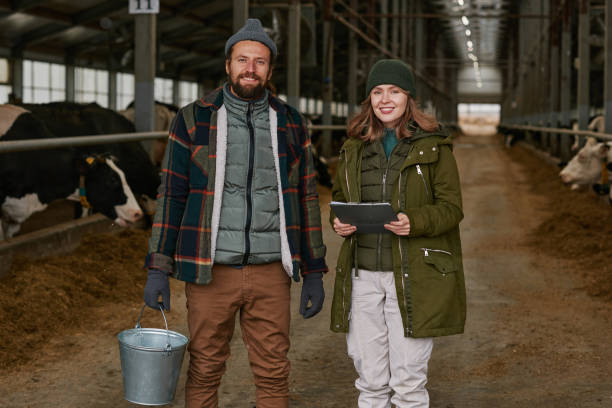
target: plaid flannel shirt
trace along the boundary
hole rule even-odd
[[[212,281],[211,271],[216,243],[211,242],[215,223],[213,208],[215,194],[222,195],[222,191],[215,192],[215,183],[217,144],[217,115],[223,103],[223,93],[220,87],[210,94],[182,108],[175,118],[170,130],[162,171],[162,177],[145,267],[167,271],[179,280],[204,284]],[[286,234],[289,246],[292,270],[287,272],[299,282],[299,270],[303,275],[313,272],[326,272],[325,247],[322,241],[320,211],[309,137],[300,114],[293,108],[270,95],[269,106],[275,111],[280,175]]]

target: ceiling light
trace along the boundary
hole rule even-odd
[[[469,22],[468,18],[465,15],[461,17],[462,22],[466,27],[469,23]]]
[[[457,0],[457,4],[460,6],[463,6],[464,4],[464,0]]]
[[[468,40],[467,43],[466,42],[468,48],[473,48],[473,42],[470,40]]]
[[[470,29],[466,29],[465,34],[467,35],[465,36],[469,36],[471,35],[471,31]]]

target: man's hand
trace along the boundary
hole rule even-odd
[[[397,235],[405,236],[409,235],[410,231],[410,222],[407,215],[403,213],[397,213],[398,221],[393,221],[388,224],[384,224],[384,228],[392,232]]]
[[[163,304],[164,309],[168,311],[170,310],[170,291],[168,274],[163,271],[155,269],[149,269],[147,281],[144,290],[144,301],[146,305],[154,309],[159,310],[160,304]],[[159,302],[158,298],[161,293],[162,297],[162,303]]]
[[[300,306],[300,314],[306,319],[312,317],[318,313],[322,308],[325,296],[322,279],[322,272],[314,272],[306,275],[303,278]],[[309,300],[311,302],[311,306],[307,308]]]

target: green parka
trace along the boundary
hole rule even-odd
[[[466,301],[460,238],[458,225],[463,216],[459,176],[452,150],[452,139],[442,130],[429,133],[418,128],[411,137],[411,147],[393,187],[392,206],[396,212],[403,212],[408,216],[411,228],[408,236],[393,235],[393,268],[398,301],[406,337],[432,337],[463,333],[466,314]],[[345,238],[338,257],[331,317],[331,331],[347,333],[350,317],[352,281],[351,272],[354,266],[356,239],[354,234]],[[365,141],[350,138],[341,149],[332,194],[333,201],[361,202],[361,159]],[[335,214],[331,210],[330,221],[333,225]]]

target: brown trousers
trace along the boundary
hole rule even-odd
[[[190,359],[185,395],[186,408],[218,408],[217,390],[225,370],[225,363],[230,354],[230,345],[235,325],[235,313],[240,310],[240,322],[243,340],[248,352],[248,356],[256,387],[256,402],[258,408],[288,408],[288,379],[290,364],[287,355],[289,349],[290,305],[290,279],[280,262],[259,265],[248,265],[240,269],[224,265],[214,265],[212,272],[213,280],[207,285],[187,283],[185,287],[187,302],[190,342],[188,348]]]

